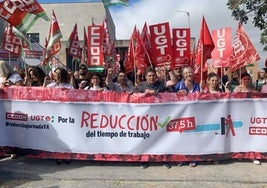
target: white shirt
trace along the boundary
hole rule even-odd
[[[74,88],[71,84],[67,83],[61,83],[59,84],[55,82],[53,82],[49,84],[45,87],[56,88],[63,88],[70,89],[74,89]]]

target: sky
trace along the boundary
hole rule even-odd
[[[178,27],[191,27],[191,37],[195,37],[197,41],[200,31],[202,16],[204,16],[208,25],[210,31],[217,29],[228,27],[232,27],[232,39],[237,29],[238,22],[231,17],[231,11],[226,7],[227,0],[157,0],[129,0],[130,4],[128,7],[124,6],[113,6],[109,8],[116,27],[116,39],[129,39],[135,26],[141,31],[145,22],[149,25],[165,22],[169,22],[171,28]],[[254,25],[250,22],[244,26],[245,30],[258,52],[261,58],[260,63],[260,68],[264,66],[264,62],[266,58],[266,52],[263,52],[263,47],[260,43],[260,35],[261,31],[253,26]]]

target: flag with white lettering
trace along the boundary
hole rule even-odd
[[[168,22],[164,22],[166,23],[155,24],[157,25],[151,25],[149,26],[151,38],[151,55],[153,64],[155,67],[162,66],[167,62],[173,62],[173,55],[171,42],[170,27]]]
[[[20,55],[21,51],[22,45],[21,39],[13,33],[13,26],[9,23],[8,23],[4,31],[4,32],[2,40],[1,49],[3,49],[11,53],[18,55]]]
[[[212,52],[212,65],[215,67],[227,67],[230,62],[232,51],[231,29],[230,27],[229,27],[225,28],[223,28],[215,30],[212,30],[212,38],[214,42],[215,47],[213,51]]]
[[[88,26],[88,58],[87,62],[88,68],[90,71],[102,71],[104,66],[104,56],[102,52],[103,42],[103,26],[101,25],[90,25],[92,26]]]
[[[239,23],[237,31],[234,38],[233,45],[233,52],[231,60],[230,68],[233,70],[237,70],[237,69],[249,64],[253,63],[261,59],[260,58],[260,57],[249,38],[241,23]]]
[[[188,66],[190,66],[190,61],[191,57],[190,46],[191,41],[190,40],[190,28],[174,28],[172,29],[173,33],[173,56],[174,62],[173,66],[174,68],[178,68]]]
[[[81,52],[79,39],[78,35],[77,22],[74,26],[73,30],[69,38],[68,43],[68,47],[67,54],[73,57],[74,58],[81,59]]]

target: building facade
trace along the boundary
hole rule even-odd
[[[104,20],[107,19],[107,26],[110,32],[111,39],[115,40],[116,33],[115,32],[115,26],[112,19],[108,9],[105,9],[104,5],[103,5],[102,1],[92,2],[80,2],[78,1],[74,3],[57,3],[41,4],[41,5],[49,17],[51,17],[53,10],[55,14],[63,37],[61,39],[61,49],[59,53],[59,59],[61,63],[65,65],[69,68],[72,61],[72,58],[66,55],[66,49],[69,37],[73,29],[75,24],[77,23],[78,33],[79,38],[81,47],[83,45],[84,37],[84,26],[87,33],[87,27],[93,24],[98,25],[102,25]],[[38,19],[34,25],[28,33],[29,38],[34,42],[36,42],[43,46],[45,45],[45,39],[48,38],[48,35],[50,27],[50,22],[42,19]]]

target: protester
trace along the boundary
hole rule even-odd
[[[249,73],[246,72],[241,74],[240,85],[235,88],[233,92],[256,92],[256,91],[251,83],[252,83],[251,81],[251,77]],[[254,164],[259,165],[262,163],[258,160],[254,159],[255,160],[252,160]]]
[[[43,86],[44,82],[44,80],[46,76],[45,72],[39,67],[38,66],[32,67],[31,66],[31,70],[30,68],[27,77],[27,82],[25,79],[25,85],[28,86],[34,87]]]
[[[15,72],[18,73],[23,80],[24,80],[25,76],[26,76],[25,69],[26,68],[17,68],[19,69]]]
[[[134,88],[133,83],[129,80],[128,80],[124,71],[120,71],[118,74],[117,78],[115,82],[113,82],[114,70],[111,68],[109,68],[107,72],[106,83],[107,86],[110,90],[120,92],[127,92],[128,94],[132,94],[134,92]]]
[[[254,84],[254,86],[257,91],[261,91],[263,85],[267,83],[267,68],[262,68],[258,73],[258,78]]]
[[[233,92],[254,92],[256,91],[251,83],[252,83],[251,77],[249,73],[245,72],[246,73],[241,74],[240,84],[234,88]]]
[[[175,75],[177,78],[177,82],[179,82],[183,79],[182,72],[182,68],[175,68],[177,69],[173,69],[175,70],[173,71]]]
[[[176,84],[177,83],[177,79],[172,70],[171,69],[169,64],[165,64],[164,67],[164,71],[161,66],[161,71],[165,73],[166,71],[169,75],[170,77],[170,80],[166,81],[165,76],[164,79],[160,73],[158,75],[162,77],[158,78],[155,69],[151,68],[148,68],[145,73],[145,78],[146,80],[139,83],[136,88],[137,92],[144,93],[147,95],[154,95],[166,91],[168,87],[170,87]],[[149,166],[148,163],[142,163],[141,166],[144,169],[148,167]],[[168,163],[164,163],[163,166],[169,169],[172,166]]]
[[[54,72],[55,74],[55,80],[56,78],[55,82],[53,82],[47,85],[46,87],[61,88],[70,89],[74,89],[74,87],[70,84],[69,80],[69,76],[67,72],[64,68],[59,67],[57,68],[56,68]]]
[[[192,68],[190,67],[184,67],[182,72],[183,76],[184,79],[176,84],[173,88],[173,92],[177,92],[183,94],[183,95],[187,95],[188,93],[199,92],[200,92],[200,85],[194,81],[194,72]]]
[[[232,78],[232,71],[231,73],[230,68],[226,67],[227,68],[221,70],[225,70],[222,72],[224,72],[221,80],[222,84],[222,88],[223,92],[226,92],[227,88],[226,90],[226,85]]]
[[[13,70],[5,61],[1,60],[0,61],[0,82],[1,86],[9,86],[11,85],[22,86],[24,85],[23,80],[20,75]]]
[[[212,72],[208,74],[206,87],[205,87],[203,92],[206,93],[221,93],[222,91],[222,89],[220,87],[220,78],[218,74],[214,72]]]
[[[236,87],[240,84],[239,80],[239,76],[238,71],[234,71],[233,73],[232,71],[232,77],[227,83],[226,81],[225,88],[225,92],[233,92],[235,88]]]
[[[103,86],[102,81],[100,75],[98,74],[93,74],[91,80],[90,87],[89,85],[89,90],[98,91],[103,91],[108,89],[104,87]]]
[[[166,73],[167,71],[170,77],[170,80],[164,81],[160,79],[157,79],[156,73],[154,69],[153,68],[149,68],[146,70],[145,77],[146,80],[139,83],[137,87],[137,92],[144,93],[147,95],[156,94],[163,92],[165,92],[168,87],[171,87],[177,83],[177,79],[170,67],[169,65],[165,65]]]
[[[82,80],[87,80],[89,84],[90,82],[90,73],[89,73],[86,65],[85,64],[81,64],[79,68],[79,72],[78,76],[76,71],[76,74],[74,71],[73,75],[75,84],[74,86],[77,90],[79,86],[79,85]]]

